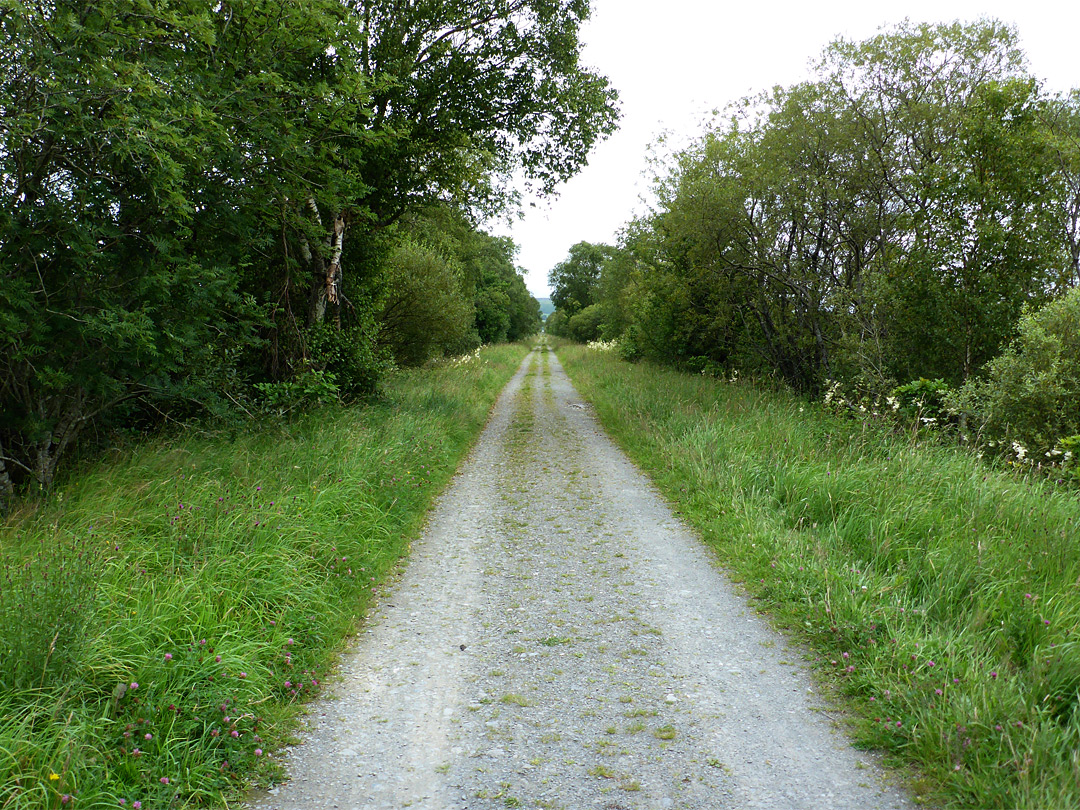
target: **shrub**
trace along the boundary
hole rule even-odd
[[[545,331],[554,336],[563,337],[567,336],[568,326],[568,319],[563,311],[557,310],[547,318],[545,325]]]
[[[921,378],[893,389],[889,402],[901,414],[923,425],[942,425],[949,419],[949,403],[950,388],[943,379],[930,380]]]
[[[356,323],[340,329],[330,324],[318,324],[307,331],[308,357],[311,371],[329,372],[342,397],[352,399],[374,393],[383,375],[392,368],[392,361],[385,348],[380,348],[377,341],[379,328],[370,312],[358,308]]]
[[[600,336],[603,313],[601,305],[593,304],[583,309],[570,318],[568,324],[569,337],[578,342],[585,343],[597,340]]]
[[[380,343],[388,348],[399,366],[417,366],[436,356],[446,353],[460,353],[459,348],[472,344],[468,339],[474,317],[473,306],[463,292],[460,267],[428,247],[406,240],[394,248],[388,259],[386,269],[387,292],[379,314]]]
[[[991,439],[1021,446],[1030,457],[1043,457],[1054,450],[1063,438],[1080,433],[1080,289],[1075,289],[1039,309],[1025,312],[1018,324],[1018,336],[1002,353],[987,364],[985,378],[966,383],[957,400],[959,406],[974,417]]]

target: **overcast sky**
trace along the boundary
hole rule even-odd
[[[538,297],[548,296],[547,273],[579,241],[615,243],[617,230],[642,206],[640,199],[649,190],[644,175],[649,144],[664,130],[685,138],[699,131],[710,111],[748,94],[809,78],[809,63],[837,36],[860,40],[873,36],[879,28],[908,18],[917,22],[971,21],[985,15],[1016,25],[1032,71],[1054,92],[1080,86],[1080,3],[1073,0],[894,0],[892,4],[844,0],[745,0],[725,3],[706,0],[592,0],[593,15],[583,31],[583,62],[607,76],[620,94],[623,116],[620,131],[593,151],[587,168],[561,188],[558,198],[539,202],[509,232],[519,246],[518,264],[527,270],[527,286]]]

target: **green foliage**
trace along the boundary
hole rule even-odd
[[[300,704],[320,692],[323,675],[422,525],[424,514],[484,425],[491,405],[526,353],[519,345],[487,349],[465,362],[389,376],[379,402],[322,410],[287,421],[273,420],[234,438],[193,434],[137,446],[78,477],[40,503],[21,505],[1,529],[0,594],[0,803],[11,810],[59,808],[61,795],[71,795],[74,807],[163,806],[221,806],[237,801],[253,782],[278,777],[278,753],[295,731]]]
[[[1080,280],[1076,231],[1080,145],[1076,96],[1049,98],[1027,72],[1014,30],[992,19],[968,24],[902,24],[859,43],[839,39],[827,48],[812,80],[736,102],[699,140],[673,154],[656,184],[657,210],[628,226],[621,243],[622,256],[606,262],[594,287],[605,307],[605,335],[630,335],[638,354],[675,365],[688,361],[778,378],[798,391],[819,394],[828,379],[883,397],[902,381],[924,378],[956,385],[970,378],[1014,337],[1023,307],[1038,306]]]
[[[462,345],[473,324],[475,315],[465,289],[462,271],[454,260],[445,258],[429,248],[405,239],[390,252],[384,278],[386,290],[378,317],[381,342],[387,345],[396,362],[403,366],[421,365],[432,357],[441,356],[450,349]]]
[[[315,372],[324,372],[324,376],[310,380],[317,391],[327,383],[335,385],[345,399],[353,399],[373,394],[384,374],[393,367],[392,359],[378,343],[379,328],[371,314],[364,312],[355,325],[340,329],[328,324],[314,324],[306,333],[309,370]]]
[[[610,246],[581,242],[572,246],[566,259],[555,266],[549,273],[549,283],[552,289],[551,300],[556,308],[571,318],[583,309],[593,304],[603,264],[615,253]]]
[[[805,638],[818,671],[851,701],[848,708],[862,744],[887,751],[917,768],[920,799],[935,805],[986,808],[1070,808],[1080,799],[1076,752],[1080,739],[1077,641],[1080,625],[1075,539],[1080,533],[1080,501],[1048,482],[1019,480],[1010,472],[990,469],[969,452],[913,443],[909,436],[866,421],[860,426],[789,395],[644,364],[621,364],[614,353],[566,346],[559,358],[606,425],[670,500],[777,621]]]
[[[685,280],[675,274],[656,271],[649,274],[634,287],[632,310],[632,325],[624,334],[624,342],[631,355],[655,362],[677,364],[688,355],[687,334],[689,303],[689,290]]]
[[[341,393],[333,373],[323,370],[312,370],[299,375],[296,379],[273,383],[257,383],[254,387],[261,397],[264,407],[276,414],[282,415],[295,410],[321,405],[325,405],[338,401]]]
[[[411,212],[437,202],[460,211],[491,212],[512,202],[509,181],[513,171],[544,190],[577,172],[594,144],[615,129],[616,99],[606,80],[578,63],[578,31],[588,14],[587,2],[398,2],[207,3],[190,0],[115,0],[37,4],[0,0],[0,451],[0,498],[8,499],[19,482],[49,489],[59,461],[93,425],[106,427],[152,399],[142,418],[188,416],[195,401],[213,408],[242,399],[244,385],[293,381],[313,368],[330,370],[345,397],[371,390],[383,361],[374,353],[367,301],[382,301],[386,291],[352,267],[380,268],[390,229]],[[492,292],[511,320],[488,328],[494,338],[526,333],[532,323],[511,277],[498,281],[509,301]],[[399,262],[393,268],[409,294],[444,294],[429,273],[424,285]],[[425,352],[405,332],[392,330],[396,348],[410,363]],[[305,333],[326,323],[344,328],[336,335]],[[468,345],[460,330],[444,338]]]
[[[568,325],[569,318],[561,310],[557,310],[549,315],[545,322],[545,331],[549,334],[559,337],[567,337]]]
[[[1075,483],[1080,484],[1080,434],[1062,438],[1055,449],[1062,455],[1061,462],[1065,475]]]
[[[944,424],[949,414],[948,405],[952,391],[943,379],[929,380],[922,378],[893,389],[891,396],[896,404],[896,409],[909,418],[925,423],[935,423]]]
[[[593,304],[580,310],[569,319],[567,329],[568,337],[580,343],[586,343],[600,339],[603,314],[602,307],[598,304]]]
[[[960,391],[958,406],[971,412],[974,420],[988,436],[1009,446],[1015,441],[1025,448],[1027,459],[1043,460],[1057,448],[1062,439],[1080,432],[1080,287],[1039,308],[1027,311],[1020,320],[1016,339],[986,365],[985,378],[971,381]]]

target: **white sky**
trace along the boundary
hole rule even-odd
[[[584,62],[608,77],[620,94],[623,114],[620,131],[592,151],[588,167],[561,188],[557,198],[538,202],[509,232],[520,247],[517,264],[527,270],[526,285],[538,298],[548,296],[547,273],[579,241],[615,243],[617,230],[643,207],[649,184],[644,176],[648,146],[665,129],[685,138],[698,132],[709,113],[743,96],[809,78],[809,64],[835,37],[862,40],[874,35],[880,27],[909,18],[915,22],[972,21],[986,15],[1017,26],[1032,71],[1053,92],[1080,86],[1080,4],[1074,0],[897,0],[887,3],[847,0],[744,0],[740,3],[699,0],[592,0],[592,16],[582,33]]]

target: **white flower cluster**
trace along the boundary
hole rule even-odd
[[[480,348],[478,347],[472,353],[461,355],[450,360],[449,363],[452,367],[459,367],[471,364],[471,363],[480,361]]]
[[[587,343],[587,348],[602,351],[613,351],[619,348],[618,340],[613,339],[608,341],[598,340],[591,341]]]

